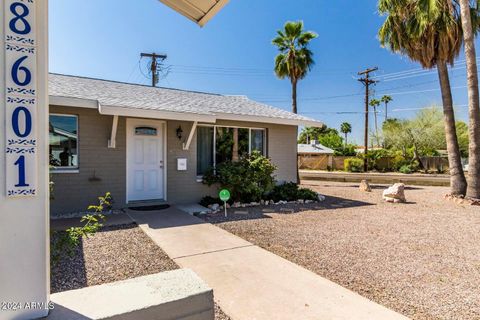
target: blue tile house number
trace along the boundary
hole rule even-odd
[[[6,164],[6,191],[8,197],[36,196],[37,162],[36,93],[36,62],[35,15],[35,2],[40,0],[4,0],[5,49],[5,94],[5,100],[6,129],[5,136],[6,142],[5,146]]]

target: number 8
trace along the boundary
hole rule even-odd
[[[9,26],[12,31],[18,34],[24,35],[30,33],[31,29],[29,22],[24,18],[29,15],[29,11],[28,7],[24,4],[23,3],[15,2],[10,6],[10,10],[14,17],[9,23]],[[16,25],[17,21],[21,21],[22,22],[24,26],[23,30],[19,30]],[[17,9],[18,7],[22,8],[23,12],[18,14]]]

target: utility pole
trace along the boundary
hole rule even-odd
[[[364,172],[368,172],[368,162],[367,158],[368,148],[368,130],[369,122],[368,124],[369,106],[369,88],[370,84],[375,84],[377,81],[369,78],[369,74],[379,69],[376,67],[374,68],[370,68],[365,70],[358,73],[359,76],[365,76],[357,80],[361,82],[365,85],[366,92],[365,90],[365,116],[364,149]]]
[[[144,57],[151,58],[151,63],[150,68],[152,75],[152,87],[155,87],[158,82],[158,66],[157,59],[159,59],[162,61],[166,59],[168,55],[163,54],[149,53],[141,53],[141,57],[143,58]]]

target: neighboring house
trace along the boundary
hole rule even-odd
[[[333,159],[334,150],[327,147],[319,143],[315,140],[311,140],[308,144],[297,144],[298,156],[298,165],[299,169],[314,170],[326,170],[334,165]]]
[[[269,157],[278,168],[276,178],[280,181],[296,181],[297,126],[322,126],[318,121],[253,101],[245,97],[229,96],[147,86],[73,76],[50,74],[49,83],[50,105],[50,160],[52,167],[51,174],[54,185],[54,197],[51,201],[51,211],[53,215],[72,212],[84,211],[89,204],[95,203],[97,196],[110,191],[118,208],[140,201],[166,201],[170,203],[195,203],[206,195],[214,195],[216,189],[202,184],[202,174],[208,169],[223,161],[234,159],[253,150],[257,150]],[[234,139],[238,148],[233,149]]]
[[[319,155],[332,155],[334,154],[334,150],[327,147],[319,143],[315,140],[310,140],[312,141],[308,144],[299,144],[297,145],[298,155],[305,155],[303,156],[312,155],[312,156]]]

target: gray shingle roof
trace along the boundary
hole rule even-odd
[[[324,146],[321,144],[318,143],[314,144],[298,144],[297,147],[298,153],[302,153],[321,154],[333,154],[334,150]]]
[[[299,115],[254,101],[242,96],[229,96],[166,88],[155,88],[148,86],[96,79],[74,76],[55,74],[49,74],[49,96],[96,100],[103,106],[110,106],[133,109],[153,110],[216,116],[221,120],[220,114],[226,114],[263,117],[311,122],[318,122],[317,120]]]

